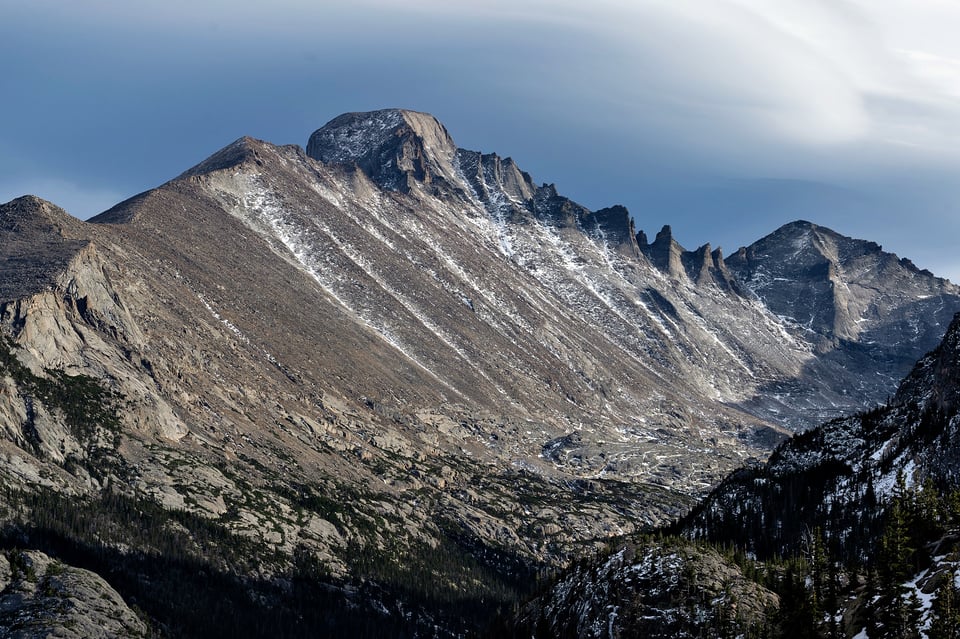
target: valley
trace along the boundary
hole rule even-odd
[[[960,305],[960,288],[880,248],[807,222],[789,224],[728,256],[708,245],[688,251],[664,227],[652,242],[634,226],[644,215],[616,205],[591,212],[526,174],[509,158],[457,148],[444,126],[427,113],[388,110],[340,115],[312,135],[304,150],[243,137],[168,182],[82,223],[51,203],[29,195],[0,206],[0,481],[6,494],[0,513],[8,564],[34,562],[49,574],[49,557],[98,574],[119,592],[112,618],[130,618],[131,636],[234,636],[281,627],[286,635],[445,636],[475,631],[496,616],[503,622],[556,573],[689,513],[721,512],[691,537],[734,543],[717,532],[743,516],[743,495],[721,491],[776,449],[767,471],[774,474],[790,447],[835,431],[809,429],[880,405],[907,406],[903,388],[941,388],[938,376],[897,385],[943,337]],[[775,600],[725,567],[719,570],[764,602]],[[213,575],[224,601],[207,604],[202,584]],[[885,434],[916,418],[914,413],[885,417]],[[686,565],[721,564],[697,550]],[[921,451],[910,449],[890,465],[902,469]],[[10,572],[9,583],[25,588],[25,568]],[[925,460],[927,467],[954,468],[954,459]],[[14,622],[45,628],[41,613]]]

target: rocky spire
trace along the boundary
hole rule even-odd
[[[639,257],[640,253],[633,221],[627,209],[619,204],[614,206],[598,210],[591,214],[585,224],[589,232],[589,223],[595,224],[597,231],[609,245],[622,254],[628,256]]]
[[[738,286],[735,276],[731,273],[726,264],[723,256],[722,249],[719,247],[712,252],[711,257],[713,268],[713,279],[721,288],[733,290],[739,292],[742,291]]]
[[[643,252],[655,267],[672,277],[681,277],[686,273],[681,257],[684,252],[683,247],[673,239],[671,225],[664,225],[660,232],[656,236],[654,242],[650,244],[638,244]]]
[[[648,238],[646,234],[642,229],[636,233],[636,238],[638,246],[642,252],[647,250],[649,246]]]
[[[713,265],[711,253],[711,247],[708,242],[694,251],[685,252],[681,254],[681,260],[689,278],[693,281],[699,284],[705,283],[711,279],[711,272]]]
[[[735,278],[726,266],[720,247],[711,251],[711,245],[708,243],[693,251],[681,253],[681,260],[688,277],[698,284],[712,283],[726,290],[738,290]]]

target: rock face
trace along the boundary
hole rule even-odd
[[[646,244],[644,234],[642,239],[638,238],[638,242],[642,251],[658,269],[672,277],[680,277],[684,272],[682,256],[685,252],[683,248],[673,237],[672,228],[666,224],[656,236],[655,241],[651,244]]]
[[[899,357],[915,362],[926,351],[919,344],[929,344],[931,337],[941,336],[954,311],[952,302],[956,289],[930,273],[916,268],[910,261],[885,252],[876,243],[848,238],[828,229],[807,222],[799,221],[785,226],[727,259],[729,269],[775,313],[782,315],[818,334],[826,349],[843,341],[867,345],[884,344],[899,348]]]
[[[457,163],[463,176],[479,199],[488,204],[504,198],[508,201],[521,203],[528,202],[535,197],[538,189],[530,175],[520,170],[512,158],[501,159],[497,154],[483,154],[479,152],[462,149],[457,149]]]
[[[66,639],[101,639],[148,637],[147,627],[127,605],[116,591],[97,574],[66,565],[39,552],[33,551],[7,550],[0,558],[0,629],[5,637],[20,639],[55,637]]]
[[[4,337],[0,361],[0,476],[7,485],[102,499],[115,494],[181,514],[177,524],[207,540],[211,529],[261,548],[244,570],[284,584],[294,569],[323,577],[349,600],[350,579],[379,584],[400,603],[385,614],[405,620],[402,593],[426,577],[414,573],[418,558],[451,559],[428,579],[457,601],[491,602],[536,567],[563,565],[588,547],[673,517],[745,459],[764,456],[790,431],[883,398],[894,389],[893,372],[908,367],[892,347],[869,342],[888,334],[919,350],[934,346],[940,314],[929,313],[922,330],[884,333],[922,288],[947,309],[960,307],[955,286],[918,271],[902,276],[902,304],[892,284],[871,298],[866,284],[845,305],[860,333],[806,327],[800,306],[787,313],[753,274],[772,269],[759,249],[725,261],[718,250],[684,251],[667,228],[649,245],[621,206],[592,211],[533,181],[508,158],[457,149],[443,126],[427,114],[393,110],[340,116],[313,134],[306,150],[242,138],[176,178],[84,223],[33,197],[0,206],[0,329]],[[831,279],[853,288],[873,277],[852,252],[841,250]],[[785,257],[776,276],[823,293],[806,260]],[[464,617],[428,620],[421,621],[458,629]],[[832,234],[835,246],[861,244]]]
[[[674,239],[671,227],[666,224],[657,235],[654,242],[649,244],[645,233],[641,231],[636,234],[636,240],[640,251],[658,269],[673,279],[678,280],[687,279],[698,285],[711,284],[727,290],[736,295],[742,294],[736,279],[726,266],[721,248],[711,251],[711,244],[706,244],[694,251],[687,251]]]
[[[339,116],[311,135],[307,147],[307,155],[323,163],[354,163],[376,182],[385,188],[406,192],[419,185],[442,192],[444,185],[457,185],[457,149],[444,126],[431,115],[407,110],[390,109],[366,113],[350,113]]]
[[[738,281],[774,313],[806,331],[818,357],[809,365],[809,377],[829,380],[833,390],[824,388],[824,398],[842,405],[845,397],[869,397],[875,402],[884,401],[915,362],[938,343],[957,308],[958,291],[955,285],[916,268],[910,261],[885,252],[874,242],[852,239],[801,220],[785,226],[725,260],[728,267]],[[761,404],[795,391],[779,383],[772,383],[756,403]],[[870,370],[872,374],[851,379],[840,371],[853,369]]]
[[[945,493],[960,488],[960,456],[956,444],[960,436],[960,374],[960,314],[954,320],[940,346],[919,361],[887,405],[843,419],[838,419],[796,436],[779,447],[765,465],[741,469],[727,478],[687,519],[683,526],[690,536],[723,541],[735,535],[741,545],[766,557],[776,553],[787,554],[802,543],[803,531],[820,527],[826,536],[852,548],[848,552],[864,551],[861,545],[877,541],[870,537],[870,522],[878,519],[877,506],[890,498],[897,484],[897,475],[902,474],[907,486],[918,486],[928,479]],[[859,542],[845,541],[861,534]]]
[[[607,558],[573,568],[555,581],[547,592],[527,605],[515,627],[519,635],[536,636],[607,638],[626,636],[674,639],[717,635],[723,629],[736,635],[759,631],[766,621],[766,615],[780,604],[777,596],[744,576],[741,570],[712,550],[681,541],[649,539],[628,543]]]
[[[42,291],[65,269],[70,259],[86,245],[86,241],[72,239],[63,231],[78,226],[78,221],[61,209],[32,196],[25,196],[0,207],[0,231],[6,239],[0,249],[0,272],[4,273],[0,281],[0,300],[6,301],[20,298]]]

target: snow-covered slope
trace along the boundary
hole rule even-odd
[[[697,493],[746,457],[763,456],[784,430],[803,428],[888,395],[904,365],[893,347],[865,356],[877,339],[858,343],[852,335],[825,348],[820,327],[805,326],[798,312],[787,313],[748,276],[742,286],[716,250],[683,251],[667,231],[651,245],[637,239],[629,213],[620,206],[593,212],[559,195],[553,185],[538,185],[510,159],[457,149],[446,129],[430,115],[400,109],[341,115],[313,134],[306,152],[243,138],[147,197],[125,203],[97,219],[165,235],[171,226],[222,225],[221,214],[231,217],[253,234],[237,250],[267,249],[308,280],[297,293],[342,337],[358,331],[355,341],[333,344],[323,326],[283,321],[299,335],[297,351],[275,341],[259,310],[231,309],[239,298],[214,270],[229,260],[210,261],[210,282],[193,290],[211,314],[250,348],[296,374],[324,381],[346,396],[363,397],[402,412],[432,410],[449,416],[481,410],[530,424],[503,438],[499,427],[476,434],[485,453],[526,465],[558,467],[579,476],[632,478]],[[901,317],[901,323],[926,322],[913,336],[897,333],[902,349],[930,348],[942,312]],[[944,309],[960,308],[953,286],[940,279],[915,275]],[[804,299],[807,267],[786,257],[775,279],[795,281],[794,299]],[[857,298],[888,320],[903,309],[885,301],[885,293]],[[158,209],[151,201],[177,196],[178,203]],[[208,215],[182,214],[201,200]],[[304,359],[314,343],[334,346]],[[760,249],[741,252],[759,261]],[[843,282],[859,282],[854,271]],[[548,445],[549,458],[538,455]]]
[[[776,595],[744,576],[741,569],[714,550],[680,540],[650,537],[629,542],[608,556],[579,564],[563,574],[542,594],[524,607],[514,628],[518,636],[608,639],[626,636],[669,639],[723,636],[749,636],[764,628],[765,615],[779,603]]]
[[[643,259],[620,248],[636,244],[624,209],[593,213],[528,180],[513,180],[496,157],[479,158],[481,181],[471,185],[458,167],[430,161],[439,173],[458,175],[457,196],[440,197],[415,190],[404,194],[371,182],[367,174],[345,165],[331,167],[312,162],[296,150],[243,140],[238,163],[211,171],[193,169],[190,183],[269,245],[276,255],[308,276],[328,309],[380,339],[398,365],[415,371],[412,380],[363,388],[362,394],[385,404],[432,389],[429,409],[461,404],[530,421],[534,426],[508,438],[484,434],[485,446],[538,465],[541,446],[576,432],[580,444],[553,457],[579,475],[647,478],[662,483],[671,475],[693,491],[708,486],[711,476],[744,455],[762,454],[778,424],[728,407],[746,401],[767,380],[797,377],[813,353],[755,300],[729,295],[719,288],[672,284]],[[721,456],[717,461],[693,465],[691,456],[698,450]],[[612,242],[618,224],[627,231]],[[247,336],[242,320],[230,320]],[[319,353],[316,363],[325,367],[329,362]]]
[[[691,536],[719,541],[735,539],[744,546],[765,556],[777,553],[787,554],[800,546],[804,532],[820,526],[833,544],[854,556],[875,541],[874,523],[883,516],[882,504],[890,500],[901,475],[906,488],[917,487],[928,479],[943,493],[960,487],[960,419],[957,415],[960,404],[960,314],[953,321],[941,345],[919,361],[888,404],[847,418],[835,420],[796,436],[779,447],[765,465],[745,468],[729,476],[683,524]]]
[[[392,110],[338,117],[312,135],[307,150],[241,138],[175,179],[114,207],[89,223],[73,220],[50,204],[28,197],[0,207],[0,327],[6,337],[0,371],[0,470],[6,483],[97,496],[107,487],[135,500],[147,499],[258,543],[265,549],[256,569],[271,577],[296,559],[314,561],[330,579],[369,579],[374,568],[410,577],[418,559],[445,548],[441,590],[460,589],[462,562],[481,561],[488,578],[470,581],[478,601],[503,592],[501,580],[533,567],[564,564],[585,548],[673,517],[743,460],[765,456],[786,433],[883,397],[894,389],[895,349],[870,350],[871,329],[825,341],[821,328],[779,308],[753,277],[739,276],[711,246],[685,252],[666,228],[649,244],[622,206],[590,211],[535,180],[508,158],[459,149],[443,126],[428,114]],[[907,348],[929,348],[941,314],[959,306],[953,285],[917,271],[903,295],[934,294],[943,309],[902,318],[919,330],[894,332]],[[112,391],[123,397],[122,411],[104,425],[71,429],[58,401],[75,393],[92,415],[107,414]],[[867,279],[856,301],[890,321],[910,305],[889,304],[891,291]],[[787,259],[776,277],[804,283],[803,263]],[[865,270],[859,266],[830,281],[854,286]]]

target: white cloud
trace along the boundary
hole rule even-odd
[[[490,86],[491,93],[509,87],[516,101],[576,116],[590,110],[635,116],[629,127],[641,132],[670,130],[683,143],[742,148],[744,140],[804,146],[827,146],[892,142],[904,147],[954,146],[956,132],[949,123],[960,115],[960,41],[953,32],[960,21],[960,4],[941,0],[597,0],[587,3],[577,0],[407,0],[359,0],[318,3],[306,0],[278,0],[274,3],[173,0],[162,3],[133,3],[117,0],[94,0],[74,6],[53,0],[35,0],[32,11],[77,28],[155,33],[164,43],[184,36],[186,48],[228,44],[266,58],[288,55],[293,47],[309,48],[323,64],[350,65],[342,56],[347,51],[389,50],[388,64],[427,49],[423,62],[474,69],[477,57],[489,59],[488,74],[470,80]],[[951,144],[943,144],[946,125]],[[898,109],[876,108],[895,103]]]
[[[927,51],[906,49],[895,49],[894,52],[904,58],[905,63],[911,67],[915,76],[929,84],[936,91],[953,97],[960,98],[960,59],[936,54]]]
[[[716,0],[710,3],[649,0],[635,3],[603,2],[592,28],[607,36],[606,49],[616,46],[619,70],[636,70],[629,84],[618,91],[625,105],[634,102],[641,130],[643,117],[668,130],[678,145],[706,145],[713,155],[742,153],[761,165],[771,160],[812,153],[806,164],[814,168],[827,158],[831,164],[916,162],[919,157],[956,163],[960,145],[960,42],[953,31],[960,22],[960,4],[931,1],[763,0]],[[592,81],[607,95],[617,93],[618,72],[605,77],[601,55],[589,64],[598,74]]]
[[[854,171],[866,166],[915,162],[956,163],[960,146],[960,41],[953,32],[960,21],[960,3],[943,0],[664,0],[461,0],[355,0],[350,2],[282,0],[273,3],[171,0],[162,4],[104,0],[64,4],[56,0],[37,0],[16,10],[68,25],[73,33],[96,32],[98,43],[113,41],[103,30],[141,42],[159,77],[181,77],[183,70],[162,68],[176,60],[215,78],[226,68],[251,68],[251,85],[307,59],[307,67],[296,69],[298,86],[326,86],[333,79],[359,79],[347,87],[347,109],[397,105],[395,95],[428,95],[415,106],[431,110],[431,100],[475,113],[504,111],[554,132],[569,126],[596,136],[597,143],[642,149],[654,144],[680,159],[751,175],[817,177],[833,171]]]

